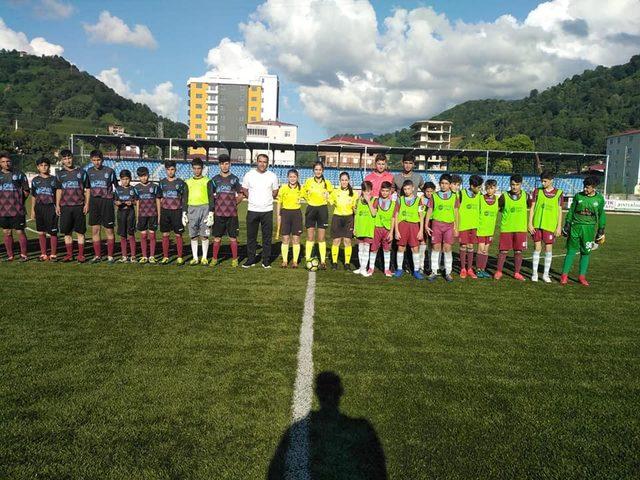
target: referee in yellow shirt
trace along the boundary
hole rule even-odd
[[[351,270],[350,263],[352,251],[352,241],[354,226],[354,214],[357,198],[350,183],[350,178],[347,172],[340,173],[340,188],[337,188],[332,191],[329,198],[329,203],[334,206],[331,229],[332,243],[331,253],[332,257],[332,269],[337,270],[340,244],[343,240],[344,248],[344,266],[345,270]]]
[[[276,197],[277,203],[277,231],[281,233],[282,237],[281,249],[282,259],[282,268],[287,268],[288,264],[288,257],[290,240],[293,245],[293,255],[291,268],[297,268],[300,251],[300,238],[303,227],[301,207],[302,190],[299,180],[299,175],[297,169],[292,169],[287,172],[288,183],[281,186]]]
[[[303,196],[308,203],[305,214],[305,226],[307,230],[307,240],[305,248],[305,253],[306,259],[310,259],[312,255],[314,243],[316,239],[316,230],[320,259],[320,269],[326,270],[326,248],[325,235],[328,224],[328,202],[329,196],[333,188],[332,183],[324,178],[324,167],[322,162],[319,161],[314,164],[313,171],[314,175],[306,180],[303,186]]]

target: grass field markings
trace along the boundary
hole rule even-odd
[[[311,410],[313,393],[313,358],[312,354],[313,342],[313,325],[315,305],[316,272],[309,272],[299,339],[300,344],[297,359],[297,370],[292,403],[292,425],[290,431],[289,446],[285,458],[285,478],[292,480],[307,480],[311,479],[310,468],[310,458],[309,415]]]
[[[555,254],[557,255],[552,255],[552,258],[560,257],[564,257],[567,255],[565,254]],[[527,258],[523,258],[523,260],[531,260],[534,258],[532,257],[525,257]],[[541,260],[545,259],[544,258],[544,254],[543,256],[541,251]]]

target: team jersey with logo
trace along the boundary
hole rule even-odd
[[[534,207],[533,226],[538,229],[542,229],[551,232],[555,231],[558,226],[558,221],[561,209],[563,191],[555,188],[550,191],[544,189],[536,188],[531,195],[531,202],[535,204]]]
[[[287,210],[299,210],[301,207],[302,190],[301,187],[297,186],[292,187],[288,184],[281,186],[278,191],[277,200],[280,204],[282,209]]]
[[[31,192],[37,204],[55,204],[55,195],[57,188],[57,182],[54,176],[43,177],[39,175],[33,178],[31,186]]]
[[[242,187],[239,178],[233,174],[226,176],[219,174],[213,177],[210,184],[211,190],[214,196],[214,212],[216,216],[223,217],[233,217],[237,216],[237,195],[242,193]]]
[[[181,210],[183,207],[184,198],[186,190],[186,184],[181,178],[175,178],[172,182],[167,178],[163,178],[159,183],[159,191],[161,199],[161,208],[171,210]]]
[[[77,167],[70,170],[64,168],[57,171],[56,174],[57,185],[61,192],[60,206],[74,206],[83,205],[85,200],[85,189],[90,187],[86,171],[81,168]]]
[[[135,187],[130,185],[126,187],[119,185],[115,186],[114,194],[115,200],[122,202],[132,202],[132,205],[121,204],[117,207],[120,209],[129,209],[133,207],[133,203],[136,199],[135,191]]]
[[[0,217],[11,217],[25,214],[24,202],[30,191],[28,181],[24,173],[17,171],[11,171],[4,173],[0,171]]]
[[[432,208],[433,210],[431,219],[437,221],[444,223],[455,223],[455,209],[460,207],[460,202],[458,196],[451,191],[445,192],[440,191],[435,193],[432,197],[428,199],[428,208]]]
[[[90,188],[90,197],[99,197],[107,199],[113,199],[113,192],[116,185],[118,184],[115,172],[113,169],[107,166],[102,166],[102,168],[98,169],[94,167],[89,168],[87,172]]]
[[[378,227],[384,228],[387,230],[391,229],[392,220],[395,213],[396,207],[396,202],[389,198],[380,198],[375,199],[374,207],[378,210],[375,217],[375,226]]]
[[[152,182],[148,182],[147,184],[140,183],[134,187],[134,194],[138,202],[138,215],[141,217],[152,217],[158,215],[156,200],[159,196],[159,190],[158,185]]]
[[[402,196],[398,198],[396,205],[396,214],[398,223],[403,222],[416,223],[420,223],[420,212],[424,212],[424,206],[421,198],[415,196],[411,197]]]
[[[477,229],[479,222],[479,218],[480,194],[476,194],[470,189],[464,189],[459,192],[458,196],[460,204],[459,207],[459,222],[460,220],[459,230],[462,231]]]
[[[606,219],[604,207],[605,203],[604,197],[599,193],[589,196],[582,192],[578,192],[575,196],[566,218],[565,222],[576,225],[595,225],[599,228],[604,228],[606,223]]]

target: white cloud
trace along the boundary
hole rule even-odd
[[[429,117],[463,101],[482,98],[517,98],[526,95],[532,88],[543,89],[596,64],[612,65],[625,62],[640,49],[640,11],[637,0],[609,0],[604,9],[600,0],[553,0],[538,5],[522,22],[506,14],[491,22],[453,22],[430,7],[395,10],[380,22],[369,0],[298,0],[294,2],[267,0],[240,27],[243,37],[240,43],[226,39],[209,52],[208,63],[217,67],[228,65],[233,69],[256,63],[297,86],[301,102],[307,114],[330,131],[385,131],[407,125],[418,118]],[[217,56],[210,62],[213,51]]]
[[[133,92],[128,82],[124,81],[120,75],[119,68],[114,68],[103,70],[96,77],[120,95],[134,101],[148,105],[152,110],[161,115],[170,119],[177,120],[180,107],[180,97],[173,90],[173,84],[169,81],[161,83],[155,86],[151,93],[143,89],[138,92]]]
[[[95,25],[85,24],[83,26],[91,41],[112,44],[127,44],[142,48],[157,48],[157,43],[150,30],[147,26],[139,24],[134,25],[133,30],[120,18],[112,15],[107,11],[101,11],[98,22]]]
[[[74,8],[71,4],[58,0],[41,0],[35,5],[34,9],[37,15],[43,18],[58,19],[62,19],[70,17],[74,13]]]
[[[24,51],[30,54],[44,56],[62,55],[64,48],[59,45],[51,43],[40,37],[33,38],[31,42],[23,32],[17,32],[9,28],[0,17],[0,49]]]
[[[216,75],[227,77],[242,77],[251,76],[256,77],[267,73],[266,67],[259,61],[244,47],[242,43],[234,42],[225,37],[220,42],[218,46],[209,50],[207,57],[205,61],[210,68],[210,73]]]

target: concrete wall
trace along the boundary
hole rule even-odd
[[[636,134],[624,135],[607,138],[607,153],[609,156],[609,165],[607,173],[607,191],[613,193],[633,193],[635,187],[639,180],[640,158],[640,133]]]

